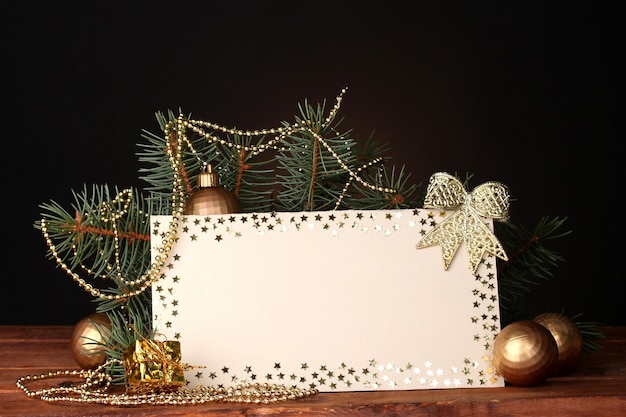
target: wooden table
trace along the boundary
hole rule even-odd
[[[180,406],[136,406],[130,407],[69,403],[49,403],[36,398],[30,398],[15,384],[19,378],[58,370],[77,369],[69,348],[73,328],[69,326],[0,326],[0,416],[64,416],[249,416],[378,416],[557,416],[570,417],[574,416],[601,417],[626,416],[626,327],[608,326],[604,328],[606,338],[597,341],[601,349],[585,354],[575,369],[566,376],[554,377],[535,387],[522,387],[451,389],[376,392],[322,393],[306,398],[267,405],[218,403]]]

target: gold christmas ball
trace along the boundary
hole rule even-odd
[[[564,314],[556,313],[545,313],[537,315],[533,320],[544,326],[550,331],[556,342],[558,350],[558,358],[551,376],[555,376],[562,375],[572,370],[575,366],[583,352],[583,337],[579,329],[573,320]]]
[[[73,357],[81,368],[86,369],[93,369],[103,364],[107,358],[107,354],[101,344],[105,342],[105,339],[112,328],[111,323],[108,317],[105,313],[94,313],[83,318],[75,325],[71,341],[70,347]]]
[[[499,374],[509,383],[519,386],[533,386],[541,383],[550,376],[558,356],[558,351],[556,342],[550,331],[540,324],[531,320],[521,320],[508,325],[498,333],[494,340],[493,355],[493,364]]]
[[[240,213],[242,209],[240,202],[232,192],[222,187],[214,187],[210,188],[203,188],[195,192],[186,203],[184,210],[184,214],[195,215],[210,215],[217,214]]]
[[[197,189],[190,197],[187,201],[184,208],[183,214],[194,215],[206,215],[219,214],[238,213],[242,212],[242,206],[240,201],[234,193],[227,189],[221,186],[220,178],[218,174],[213,171],[212,164],[205,165],[197,178]]]

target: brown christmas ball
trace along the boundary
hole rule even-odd
[[[556,313],[543,313],[532,319],[547,328],[551,333],[557,343],[558,353],[558,358],[551,376],[555,376],[562,375],[570,371],[574,368],[583,352],[583,337],[579,329],[573,320],[564,314]]]
[[[186,202],[184,210],[184,214],[193,215],[206,215],[219,214],[238,213],[242,212],[242,206],[240,201],[235,194],[221,185],[219,174],[213,171],[212,164],[205,165],[197,178],[197,189]]]
[[[83,318],[75,325],[71,341],[70,349],[74,358],[80,367],[84,369],[93,369],[103,364],[107,358],[107,354],[101,344],[105,342],[105,338],[112,327],[107,315],[103,313],[94,313]]]
[[[493,352],[493,363],[498,373],[509,383],[519,386],[533,386],[541,383],[551,375],[552,369],[557,360],[558,352],[556,341],[550,332],[543,326],[533,320],[521,320],[507,325],[495,338]]]

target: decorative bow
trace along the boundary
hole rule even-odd
[[[441,245],[444,269],[447,270],[457,252],[461,242],[465,242],[467,249],[472,273],[475,274],[484,254],[489,253],[506,261],[508,258],[501,244],[491,230],[480,217],[489,217],[499,221],[508,221],[509,209],[509,195],[507,186],[497,182],[487,182],[478,186],[471,192],[467,192],[461,182],[455,177],[443,172],[432,174],[429,183],[423,208],[432,208],[450,210],[458,209],[456,212],[437,225],[430,231],[417,243],[416,248],[420,249],[436,245]]]

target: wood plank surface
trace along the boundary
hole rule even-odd
[[[601,349],[584,354],[575,369],[566,375],[550,378],[539,386],[522,387],[417,390],[409,391],[347,392],[323,393],[307,398],[266,405],[249,404],[245,405],[219,402],[199,405],[137,406],[112,406],[71,403],[52,403],[29,397],[15,385],[20,377],[68,369],[78,369],[69,349],[72,326],[0,326],[0,416],[74,417],[79,416],[190,416],[241,416],[252,417],[270,416],[274,417],[287,416],[313,417],[326,416],[476,416],[485,417],[498,416],[613,417],[626,416],[626,327],[608,326],[603,329],[607,338],[596,341]]]

